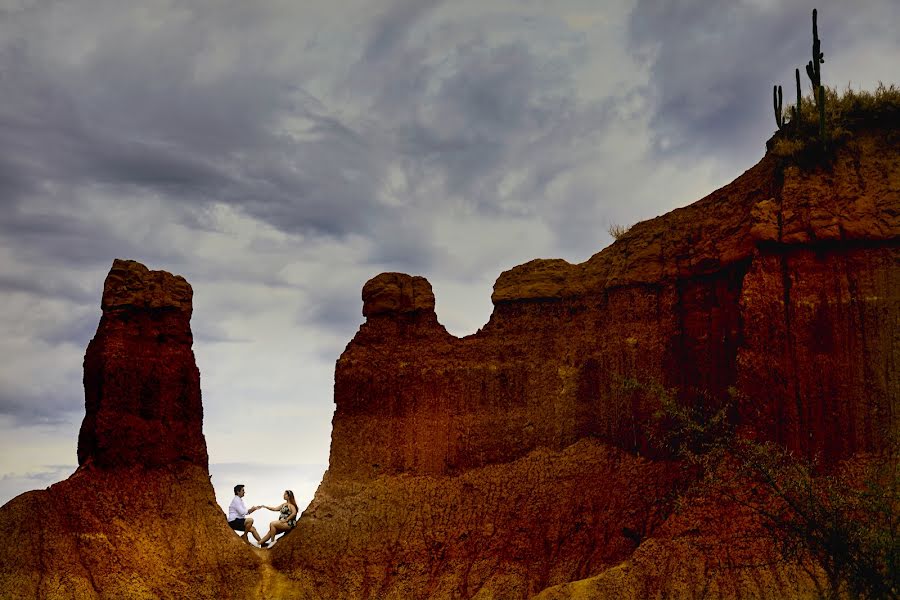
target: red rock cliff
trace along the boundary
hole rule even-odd
[[[0,598],[330,598],[365,599],[466,598],[579,598],[812,597],[815,591],[800,571],[710,569],[720,553],[738,550],[721,542],[739,537],[753,524],[742,515],[704,504],[673,512],[673,498],[689,475],[648,445],[644,426],[655,406],[639,384],[652,381],[679,388],[682,402],[719,402],[731,387],[739,393],[733,416],[743,424],[800,452],[836,459],[881,449],[900,419],[900,155],[895,133],[858,131],[827,167],[802,170],[767,157],[732,183],[689,206],[636,225],[626,236],[580,265],[538,259],[502,274],[494,287],[494,312],[482,331],[458,340],[437,321],[434,296],[426,279],[395,273],[377,275],[363,289],[364,324],[335,365],[335,410],[329,471],[295,530],[267,554],[247,549],[227,527],[209,484],[198,375],[190,346],[191,289],[183,279],[130,262],[116,261],[104,288],[102,321],[85,357],[86,416],[79,437],[79,469],[69,478],[45,490],[25,493],[0,508],[0,526],[14,542],[0,549]],[[741,549],[764,564],[766,548]],[[689,538],[715,549],[705,556]]]
[[[192,290],[184,278],[161,271],[151,271],[137,262],[116,260],[105,282],[102,303],[103,314],[96,334],[87,349],[84,364],[84,380],[86,413],[79,436],[78,457],[80,466],[90,461],[95,465],[106,468],[127,465],[160,466],[185,461],[203,468],[209,466],[202,431],[202,411],[199,373],[194,359],[190,326]]]
[[[654,556],[637,564],[629,585],[634,597],[696,594],[709,582],[690,575],[690,557],[650,551],[673,527],[663,527],[681,476],[677,467],[652,453],[643,430],[654,407],[634,383],[655,382],[678,388],[683,402],[722,401],[731,387],[739,393],[734,418],[795,450],[836,459],[881,448],[900,416],[900,154],[894,137],[862,130],[840,151],[831,165],[810,170],[783,164],[768,156],[732,183],[689,206],[634,226],[625,237],[578,266],[559,260],[536,260],[502,274],[494,287],[492,319],[479,333],[457,340],[435,319],[433,294],[425,280],[394,273],[376,276],[363,289],[363,312],[368,318],[336,364],[335,411],[329,471],[296,534],[274,549],[275,564],[298,582],[350,598],[526,598],[545,588],[605,572],[631,556]],[[792,595],[805,593],[772,574],[755,579],[734,578],[712,585],[727,598],[752,593]],[[639,593],[635,587],[652,562],[657,588]]]
[[[85,356],[86,413],[79,436],[77,472],[45,490],[24,493],[0,508],[0,529],[7,533],[7,543],[0,546],[0,597],[33,600],[121,598],[250,598],[256,595],[258,561],[228,527],[210,484],[202,422],[199,375],[194,359],[190,326],[192,289],[183,278],[161,271],[151,271],[135,261],[115,261],[104,285],[101,322]]]

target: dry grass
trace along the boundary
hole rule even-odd
[[[889,129],[900,129],[900,90],[894,84],[888,85],[881,83],[874,92],[853,90],[849,88],[840,94],[835,88],[825,87],[825,109],[826,137],[824,144],[820,136],[818,110],[811,95],[801,98],[801,115],[800,124],[789,122],[775,135],[770,149],[777,156],[785,158],[796,157],[823,146],[836,146],[847,140],[855,129],[874,126]],[[792,105],[785,109],[785,115],[792,115]]]

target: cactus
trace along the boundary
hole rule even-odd
[[[824,62],[824,55],[821,51],[821,41],[818,36],[817,27],[817,10],[813,9],[812,15],[813,31],[813,38],[812,55],[813,59],[806,65],[806,71],[812,83],[814,99],[818,102],[819,87],[821,86],[821,75],[820,64]]]
[[[785,123],[782,111],[782,86],[778,85],[773,87],[773,106],[775,114],[776,123],[779,130],[782,129]]]
[[[825,118],[825,89],[821,82],[821,73],[820,64],[824,63],[824,54],[821,50],[821,41],[818,36],[817,19],[817,10],[813,9],[812,16],[813,34],[812,59],[806,66],[806,71],[812,84],[813,101],[817,109],[819,125],[819,135],[823,148],[827,148],[828,141]],[[778,85],[773,86],[773,107],[777,126],[780,131],[789,122],[795,135],[801,135],[802,109],[801,77],[799,67],[795,70],[796,92],[796,104],[791,110],[790,121],[785,120],[782,109],[782,87]]]
[[[818,110],[819,124],[819,134],[823,147],[827,146],[827,134],[825,122],[825,90],[821,83],[821,75],[820,64],[824,63],[824,54],[821,50],[821,41],[818,36],[817,23],[817,10],[813,9],[812,15],[813,35],[812,59],[806,66],[806,70],[812,84],[813,90],[813,99]]]

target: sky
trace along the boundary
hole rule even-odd
[[[227,507],[235,483],[247,484],[247,504],[278,504],[284,489],[293,489],[302,508],[311,498],[328,462],[335,362],[362,322],[360,290],[368,279],[386,270],[424,275],[435,289],[437,318],[455,335],[470,335],[489,320],[492,285],[502,271],[537,257],[582,262],[612,242],[609,225],[630,225],[694,202],[756,164],[775,129],[771,85],[783,84],[786,105],[794,95],[794,72],[811,58],[811,8],[818,7],[825,85],[873,90],[879,82],[898,83],[900,1],[704,0],[358,0],[207,0],[0,0],[0,356],[0,502],[66,478],[76,467],[77,432],[84,414],[83,353],[99,322],[103,281],[115,257],[183,275],[194,288],[194,349],[201,377],[210,468],[219,503]]]

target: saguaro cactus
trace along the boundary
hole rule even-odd
[[[824,55],[821,51],[821,42],[818,36],[817,29],[817,10],[813,9],[812,15],[813,31],[812,59],[806,66],[806,70],[812,84],[814,96],[818,97],[818,89],[821,85],[821,77],[820,64],[824,62]]]
[[[825,120],[825,88],[821,84],[821,71],[820,66],[824,61],[824,54],[821,50],[821,41],[818,36],[817,19],[817,10],[813,9],[812,15],[813,33],[812,59],[806,66],[806,71],[812,84],[812,101],[818,110],[819,132],[823,147],[827,145],[827,134]],[[787,123],[791,123],[791,129],[797,136],[801,135],[802,111],[802,104],[801,79],[799,67],[795,70],[796,92],[796,104],[791,111],[790,121],[786,121],[783,114],[782,89],[780,85],[773,86],[773,108],[778,129],[782,129]]]
[[[827,143],[826,131],[825,124],[825,92],[824,88],[821,84],[821,75],[820,64],[824,63],[824,55],[821,49],[821,41],[818,36],[817,23],[817,10],[813,9],[812,15],[813,33],[812,59],[806,66],[806,70],[813,87],[813,99],[818,110],[819,122],[819,135],[824,147]]]
[[[782,86],[778,85],[773,86],[773,107],[775,114],[776,123],[780,131],[784,125],[784,120],[782,112]]]

